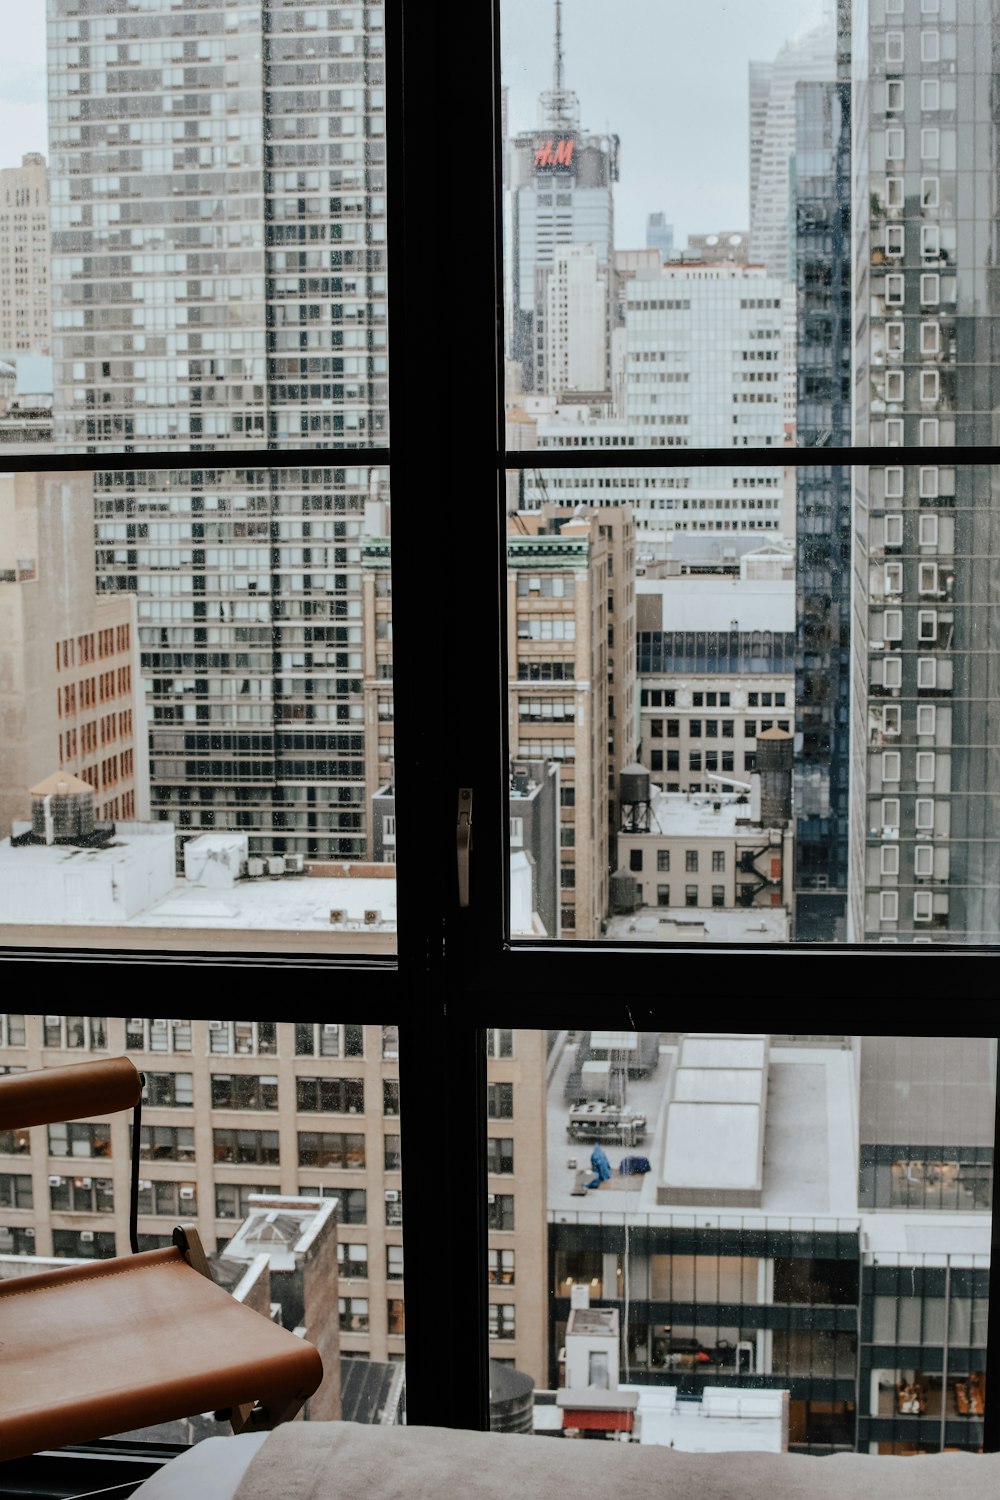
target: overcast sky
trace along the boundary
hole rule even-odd
[[[783,43],[822,19],[822,0],[633,0],[562,0],[564,85],[578,94],[583,129],[620,136],[620,180],[614,196],[617,248],[643,247],[647,213],[661,210],[675,226],[675,245],[683,246],[689,233],[748,228],[748,61],[772,61]],[[554,0],[501,0],[502,81],[509,86],[509,126],[511,133],[537,126],[539,92],[552,87],[554,55]]]
[[[647,212],[662,210],[675,225],[677,245],[683,244],[688,233],[748,227],[747,61],[772,59],[785,41],[820,20],[821,0],[654,0],[563,0],[564,85],[578,93],[584,129],[618,133],[621,143],[621,179],[616,191],[616,242],[621,248],[644,245]],[[0,166],[17,166],[26,150],[47,151],[44,0],[3,0],[3,47],[0,53]],[[554,0],[502,0],[503,81],[509,85],[510,130],[533,129],[538,122],[538,94],[553,85]]]

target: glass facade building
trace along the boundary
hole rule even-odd
[[[855,940],[989,943],[1000,929],[1000,811],[993,791],[1000,716],[995,686],[998,607],[990,578],[997,546],[997,470],[982,464],[962,464],[955,449],[994,441],[996,311],[990,248],[996,236],[996,209],[990,185],[996,164],[996,103],[992,56],[999,22],[990,0],[958,8],[953,0],[905,8],[896,0],[855,7],[853,34],[855,257],[855,443],[901,449],[899,463],[855,470],[855,563],[853,765],[866,767],[866,780],[852,792],[850,934]]]
[[[851,493],[848,469],[829,464],[796,469],[796,763],[795,938],[800,941],[842,939],[846,934],[849,754]],[[795,169],[797,338],[796,442],[800,447],[847,447],[851,439],[851,385],[850,92],[847,84],[810,82],[797,85]]]

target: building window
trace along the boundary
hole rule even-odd
[[[361,1132],[329,1132],[299,1131],[298,1136],[298,1160],[300,1166],[313,1166],[351,1170],[363,1170],[365,1166],[365,1138]]]
[[[112,1153],[109,1123],[84,1123],[72,1122],[51,1124],[48,1129],[49,1155],[55,1157],[97,1157],[108,1158]]]
[[[278,1110],[278,1076],[243,1074],[231,1075],[225,1074],[211,1074],[211,1101],[213,1109]]]
[[[512,1231],[514,1227],[514,1198],[512,1194],[489,1194],[488,1199],[488,1212],[487,1216],[489,1229],[497,1231]]]
[[[933,845],[924,843],[917,843],[914,849],[914,873],[917,878],[932,878],[934,871],[934,850]]]
[[[266,1186],[240,1183],[215,1183],[215,1209],[216,1219],[242,1219],[246,1217],[251,1207],[249,1200],[251,1194],[263,1195],[275,1190]]]
[[[929,891],[916,891],[913,895],[913,922],[931,922],[933,918],[933,894]]]
[[[669,885],[659,884],[656,886],[657,900],[657,905],[661,907],[668,907],[670,904],[670,890]]]
[[[724,872],[726,867],[725,850],[712,850],[712,872]]]
[[[405,1336],[405,1315],[404,1300],[400,1298],[387,1299],[387,1333],[391,1336]]]
[[[513,1031],[509,1029],[501,1029],[489,1028],[487,1032],[487,1057],[496,1059],[513,1057]]]
[[[31,1176],[26,1174],[18,1174],[0,1173],[0,1208],[9,1208],[27,1210],[33,1209],[33,1189]]]
[[[718,908],[725,907],[725,888],[721,885],[712,885],[712,906]]]
[[[400,1107],[399,1081],[391,1079],[383,1079],[383,1114],[389,1116],[398,1116]]]
[[[296,1106],[299,1111],[360,1114],[364,1112],[364,1081],[360,1078],[327,1078],[297,1077],[296,1082]]]
[[[149,1160],[193,1161],[195,1157],[194,1132],[192,1127],[154,1126],[140,1126],[140,1159]]]
[[[150,1073],[145,1074],[146,1080],[142,1095],[143,1103],[151,1107],[190,1107],[193,1103],[193,1075],[185,1072],[177,1073]]]
[[[385,1223],[387,1227],[397,1227],[402,1225],[403,1219],[403,1212],[401,1191],[397,1189],[385,1190],[384,1198],[385,1202]]]
[[[901,757],[899,751],[883,751],[881,759],[882,777],[882,782],[898,782],[900,778]]]
[[[917,708],[917,734],[933,736],[936,730],[936,706],[932,704],[920,704]]]
[[[337,1250],[338,1272],[341,1279],[368,1279],[368,1248],[367,1244],[338,1241]]]
[[[25,1015],[20,1013],[0,1013],[0,1046],[5,1047],[26,1046],[26,1034]]]
[[[934,829],[935,815],[934,801],[929,798],[916,798],[915,803],[914,819],[917,830],[927,830],[931,831]]]
[[[217,1129],[213,1131],[213,1158],[216,1163],[231,1162],[279,1165],[279,1139],[277,1131],[268,1131]]]
[[[692,873],[697,872],[699,867],[699,851],[690,849],[685,851],[685,870]]]
[[[340,1331],[346,1333],[354,1333],[367,1332],[369,1328],[369,1302],[367,1298],[353,1297],[348,1298],[340,1297],[339,1302],[339,1323]]]
[[[918,783],[935,782],[935,753],[931,751],[918,751],[916,757],[916,765],[915,778]]]
[[[337,1057],[360,1057],[364,1056],[363,1037],[363,1027],[359,1025],[339,1025],[335,1023],[295,1023],[295,1055]]]
[[[938,62],[940,58],[940,33],[935,30],[921,31],[921,62]]]
[[[514,1285],[515,1280],[515,1251],[511,1249],[503,1249],[489,1248],[488,1253],[488,1280],[490,1284]]]
[[[58,1016],[46,1015],[43,1019],[43,1043],[46,1048],[58,1048],[92,1050],[107,1050],[107,1018],[86,1016]]]
[[[210,1052],[217,1054],[246,1055],[277,1055],[277,1032],[276,1023],[272,1021],[235,1021],[214,1019],[208,1021],[209,1045]],[[187,1047],[181,1048],[174,1044],[174,1050],[191,1050],[189,1034]],[[155,1026],[167,1026],[166,1022],[156,1022]],[[189,1023],[168,1023],[175,1026]],[[164,1047],[154,1050],[168,1050]]]
[[[887,922],[895,922],[898,917],[898,893],[894,891],[880,891],[879,896],[879,913],[880,921]]]
[[[384,1139],[384,1170],[389,1171],[401,1170],[401,1137],[397,1134],[385,1134]]]
[[[658,872],[669,872],[670,868],[670,849],[658,849],[656,855],[656,867]]]
[[[398,1025],[382,1025],[382,1059],[398,1059],[399,1053],[399,1046]]]
[[[685,885],[685,903],[686,907],[697,907],[699,903],[698,898],[698,887],[695,885]]]
[[[634,848],[629,851],[629,870],[636,872],[641,872],[643,868],[643,852],[641,848]]]
[[[489,1314],[489,1336],[490,1340],[501,1339],[515,1339],[515,1306],[511,1304],[499,1304],[491,1303],[488,1310]]]
[[[487,1141],[487,1169],[490,1174],[511,1174],[514,1170],[514,1143],[512,1138],[491,1137]]]
[[[899,875],[899,845],[883,845],[880,849],[880,873],[884,875]]]
[[[386,1248],[386,1275],[388,1280],[403,1280],[403,1246],[389,1245]]]
[[[83,1230],[75,1230],[53,1229],[53,1256],[61,1258],[103,1259],[114,1259],[116,1252],[116,1241],[114,1232]]]
[[[489,1118],[513,1118],[513,1098],[514,1084],[509,1082],[487,1084],[487,1105]]]

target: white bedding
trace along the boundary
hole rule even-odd
[[[609,1500],[620,1493],[630,1500],[755,1500],[911,1500],[941,1500],[950,1495],[1000,1496],[1000,1455],[936,1454],[918,1458],[841,1455],[823,1458],[792,1454],[739,1453],[693,1454],[650,1446],[414,1427],[372,1427],[354,1423],[294,1422],[265,1435],[209,1438],[175,1459],[136,1492],[138,1500],[496,1500]]]

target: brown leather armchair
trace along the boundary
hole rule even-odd
[[[133,1255],[0,1281],[0,1461],[212,1410],[229,1415],[234,1431],[266,1429],[293,1418],[323,1379],[322,1361],[315,1347],[239,1302],[213,1282],[194,1225],[177,1226],[172,1247],[137,1252],[136,1222],[142,1075],[123,1057],[0,1077],[0,1130],[31,1127],[130,1108],[134,1109],[131,1235]]]

